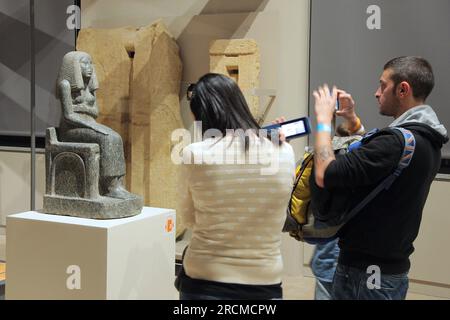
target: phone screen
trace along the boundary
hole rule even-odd
[[[305,125],[304,120],[300,120],[295,122],[286,124],[282,124],[281,127],[282,132],[287,136],[285,137],[289,137],[297,135],[301,135],[306,133],[306,129]]]
[[[292,120],[279,124],[271,125],[263,128],[270,131],[273,130],[281,130],[285,135],[287,140],[307,135],[311,133],[311,127],[310,122],[308,117],[301,118]]]

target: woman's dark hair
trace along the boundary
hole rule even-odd
[[[202,125],[203,133],[210,129],[217,129],[225,136],[230,129],[235,130],[241,129],[245,132],[250,129],[258,136],[260,127],[252,115],[243,94],[235,81],[230,78],[220,74],[208,73],[199,79],[195,85],[191,85],[188,90],[188,97],[190,97],[190,106],[196,121],[201,121]],[[246,138],[245,148],[248,149],[248,141]]]

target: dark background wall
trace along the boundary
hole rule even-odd
[[[374,96],[384,64],[393,57],[405,55],[416,55],[425,57],[433,66],[436,79],[436,86],[427,103],[433,107],[441,121],[450,131],[450,0],[338,0],[312,0],[311,31],[310,90],[322,83],[335,84],[351,93],[357,104],[357,109],[367,128],[385,127],[394,119],[379,115],[377,102]],[[369,5],[378,5],[381,10],[381,29],[369,30],[367,26],[367,20],[372,14],[366,12]],[[443,157],[450,159],[450,142],[443,148]],[[313,99],[309,99],[310,114],[313,109]]]
[[[30,31],[29,22],[30,12],[28,0],[0,0],[0,136],[6,137],[30,137]],[[75,31],[67,28],[66,22],[70,15],[67,11],[68,6],[73,5],[74,0],[36,0],[35,4],[36,68],[36,136],[45,136],[45,129],[50,126],[59,124],[60,110],[59,102],[54,98],[56,81],[63,55],[75,49]]]

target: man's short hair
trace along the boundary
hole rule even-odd
[[[434,76],[432,68],[429,62],[422,57],[410,56],[403,56],[392,59],[384,65],[384,70],[390,69],[393,71],[391,78],[395,84],[394,91],[398,84],[404,81],[408,82],[413,91],[413,96],[417,99],[422,99],[424,102],[434,88]]]

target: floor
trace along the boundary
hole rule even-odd
[[[286,276],[283,281],[283,287],[284,299],[289,300],[314,300],[314,295],[315,279],[311,277],[305,277],[301,276],[293,277]],[[447,300],[442,298],[417,294],[409,292],[406,299],[409,300]]]

